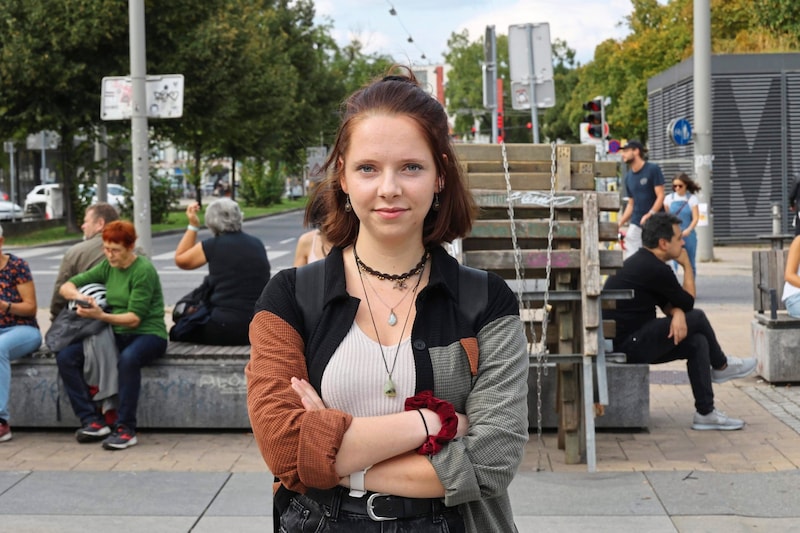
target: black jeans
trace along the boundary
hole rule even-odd
[[[353,532],[364,533],[462,533],[466,531],[463,520],[457,508],[446,508],[442,506],[442,510],[434,514],[395,520],[375,521],[365,514],[350,513],[336,505],[324,505],[304,495],[297,494],[290,502],[280,519],[280,533],[349,533]]]
[[[711,378],[711,367],[718,369],[727,365],[727,359],[704,312],[698,309],[686,312],[687,337],[677,345],[668,337],[671,321],[669,317],[659,318],[649,322],[628,337],[618,348],[627,355],[627,363],[657,364],[682,359],[687,360],[687,371],[695,401],[695,408],[701,414],[707,414],[714,410],[714,399]]]

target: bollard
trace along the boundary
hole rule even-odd
[[[773,235],[778,235],[782,233],[781,223],[780,204],[778,203],[772,203],[772,231]]]

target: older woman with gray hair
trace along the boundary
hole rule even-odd
[[[270,278],[270,266],[264,245],[259,239],[242,231],[243,216],[236,202],[228,198],[222,198],[209,204],[205,213],[205,223],[213,236],[197,243],[197,236],[200,226],[198,215],[200,207],[197,203],[187,206],[186,213],[189,224],[175,252],[175,263],[180,269],[191,270],[208,265],[209,274],[204,282],[209,289],[204,303],[210,312],[208,320],[189,331],[182,331],[177,336],[174,329],[169,333],[172,340],[218,345],[249,345],[248,330],[253,313],[255,301]]]

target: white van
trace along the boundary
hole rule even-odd
[[[25,214],[43,218],[47,220],[64,217],[63,191],[60,184],[43,184],[37,186],[26,195],[24,206],[24,210]]]

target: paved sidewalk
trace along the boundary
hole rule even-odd
[[[748,421],[743,431],[699,432],[690,430],[693,403],[684,365],[678,362],[654,367],[651,373],[651,424],[647,432],[600,431],[597,435],[597,473],[586,473],[586,465],[565,465],[554,432],[545,432],[541,444],[533,432],[520,470],[511,487],[516,523],[521,531],[664,531],[800,531],[800,388],[772,385],[754,376],[715,387],[717,408]],[[14,440],[0,444],[0,531],[65,532],[117,528],[148,532],[271,531],[271,479],[249,432],[168,432],[143,430],[135,448],[111,453],[98,445],[78,445],[71,431],[36,431],[14,428]],[[750,327],[752,305],[715,305],[698,302],[716,329],[723,348],[735,355],[748,356],[751,350]],[[699,284],[705,276],[750,276],[750,248],[715,248],[717,263],[699,263]]]

